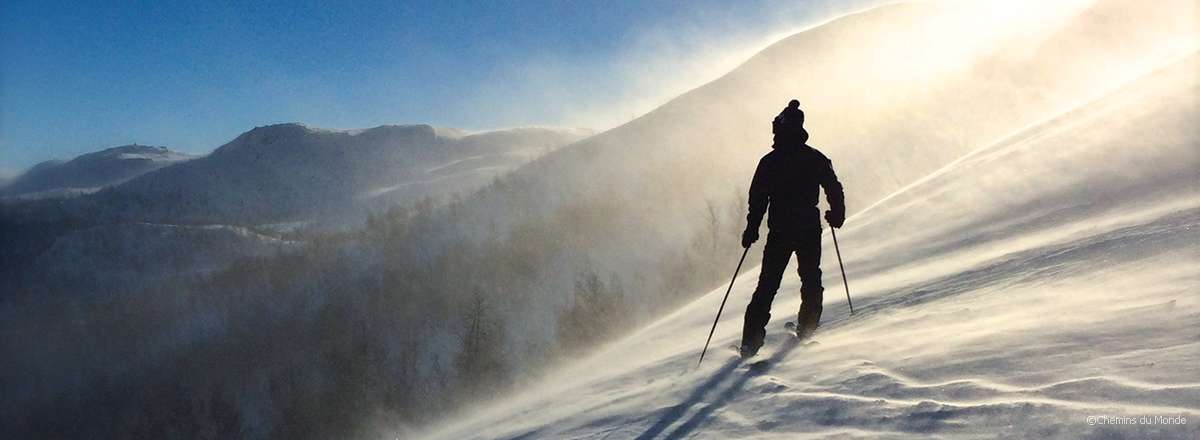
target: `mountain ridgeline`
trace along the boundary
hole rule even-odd
[[[426,125],[383,126],[362,130],[317,130],[300,124],[283,124],[254,128],[203,158],[143,176],[90,198],[90,210],[112,209],[112,218],[160,223],[202,223],[243,224],[323,220],[363,221],[362,211],[375,207],[411,203],[425,197],[441,197],[474,190],[488,183],[494,177],[551,150],[584,137],[589,131],[540,128],[526,128],[470,134]]]

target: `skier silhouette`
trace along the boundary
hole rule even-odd
[[[766,324],[770,321],[770,308],[792,254],[796,254],[801,285],[802,304],[798,313],[797,336],[805,339],[817,329],[822,311],[822,287],[820,263],[822,226],[818,207],[818,186],[823,188],[830,208],[824,215],[831,227],[840,228],[845,220],[844,192],[828,158],[807,144],[808,134],[803,125],[805,116],[794,99],[773,121],[774,142],[771,151],[760,160],[750,187],[747,226],[742,238],[742,246],[747,248],[759,239],[758,230],[763,217],[769,210],[767,243],[763,252],[762,267],[757,287],[746,310],[742,342],[740,350],[743,357],[753,356],[763,344]]]

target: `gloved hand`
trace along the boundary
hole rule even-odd
[[[752,229],[748,228],[744,231],[742,238],[742,246],[745,248],[749,248],[752,244],[758,240],[759,236],[757,228]]]
[[[825,218],[829,225],[834,228],[840,228],[843,226],[845,219],[845,213],[842,211],[827,210],[825,213]]]

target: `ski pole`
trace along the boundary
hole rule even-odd
[[[839,263],[843,280],[843,284],[846,292],[847,300],[850,310],[851,315],[853,315],[854,311],[850,296],[850,294],[841,255],[836,236],[835,228],[831,226],[830,231],[835,245],[835,249]]]
[[[697,367],[699,367],[702,362],[708,346],[715,331],[715,328],[731,291],[733,284],[740,270],[740,268],[745,258],[748,253],[749,247],[746,247],[734,273],[729,286],[720,306],[718,312],[703,349],[698,362]]]

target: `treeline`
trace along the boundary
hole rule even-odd
[[[674,226],[693,231],[687,247],[629,250],[654,253],[636,268],[608,254],[592,252],[604,241],[629,234],[605,214],[621,202],[569,204],[549,213],[523,213],[491,231],[464,231],[472,223],[459,220],[466,202],[458,199],[439,205],[429,200],[372,216],[357,233],[294,236],[309,243],[301,252],[240,261],[216,273],[179,279],[105,303],[11,303],[3,309],[5,355],[13,359],[5,376],[4,426],[15,437],[272,437],[307,438],[396,436],[469,406],[488,401],[560,361],[578,355],[723,282],[735,261],[745,201],[740,191],[695,213],[696,224]],[[486,191],[497,193],[526,190],[499,181]]]

